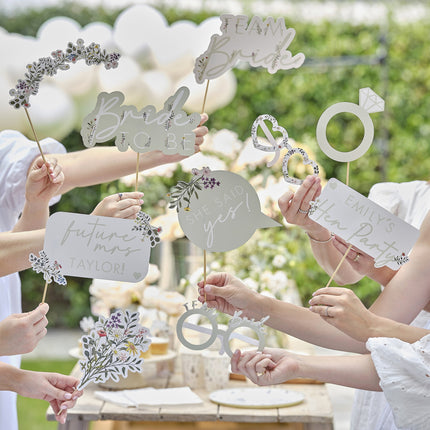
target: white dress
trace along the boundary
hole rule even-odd
[[[416,429],[425,427],[407,427],[413,423],[415,414],[408,408],[398,408],[399,404],[392,404],[392,397],[386,395],[382,392],[356,390],[351,419],[351,430],[379,430]],[[383,183],[374,185],[370,191],[369,198],[415,227],[419,228],[430,208],[430,185],[424,181],[415,181],[406,183]],[[430,329],[430,313],[422,311],[410,325]],[[409,382],[407,390],[413,391],[417,383],[411,375],[404,376]],[[381,387],[385,388],[385,373],[378,371],[381,381]],[[382,349],[377,347],[372,355],[372,359]],[[368,345],[377,345],[378,341],[372,341]],[[430,346],[427,342],[427,354],[430,354]],[[396,423],[402,423],[402,427],[397,427]],[[430,409],[430,398],[429,400],[427,409]],[[420,375],[417,368],[416,376]],[[396,350],[391,348],[392,353]],[[393,356],[393,364],[395,360]]]
[[[40,154],[36,143],[29,140],[19,132],[10,130],[0,132],[0,232],[10,231],[14,226],[23,208],[25,200],[25,186],[28,168],[33,160]],[[0,321],[12,314],[21,312],[21,286],[18,273],[0,277]],[[0,430],[18,430],[16,408],[16,394],[8,391],[0,391]],[[44,153],[66,153],[64,146],[53,139],[48,138],[40,142]],[[20,356],[0,357],[0,360],[18,367],[20,363]],[[51,203],[58,201],[56,197]],[[43,284],[41,279],[41,289]]]

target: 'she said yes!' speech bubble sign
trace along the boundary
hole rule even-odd
[[[151,246],[149,240],[142,240],[138,232],[132,230],[136,223],[132,220],[72,213],[58,212],[48,218],[45,237],[44,249],[48,255],[55,256],[56,260],[62,263],[62,274],[87,278],[93,278],[113,280],[128,282],[137,282],[143,279],[148,271]]]
[[[195,178],[188,184],[182,182],[182,188],[172,191],[172,199],[176,198],[176,204],[180,224],[185,234],[191,242],[203,249],[212,252],[222,252],[235,249],[247,242],[257,228],[278,227],[279,223],[262,213],[259,198],[254,188],[242,177],[231,172],[218,170],[211,172],[208,168],[201,171],[195,171]]]
[[[235,66],[239,60],[246,61],[253,67],[261,66],[265,68],[272,74],[276,73],[279,69],[286,69],[298,68],[303,64],[305,57],[303,53],[299,53],[293,56],[288,48],[295,36],[295,31],[292,27],[287,29],[283,18],[279,18],[275,21],[271,16],[264,20],[254,15],[248,25],[248,17],[244,15],[237,15],[225,14],[220,17],[221,21],[221,35],[216,34],[212,35],[208,49],[197,58],[194,69],[196,82],[200,84],[205,80],[215,79]]]
[[[404,221],[336,179],[332,178],[328,182],[317,201],[311,208],[309,215],[310,218],[337,235],[355,247],[375,258],[375,267],[387,266],[396,271],[407,259],[408,254],[419,236],[419,230]]]

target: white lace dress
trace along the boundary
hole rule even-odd
[[[40,154],[35,142],[30,141],[20,133],[16,131],[7,130],[0,132],[0,232],[10,231],[14,226],[22,210],[25,200],[25,186],[28,168],[34,159]],[[16,272],[8,276],[0,277],[0,321],[11,314],[21,312],[21,288],[19,276]],[[16,394],[8,391],[0,391],[0,430],[18,430],[16,407]],[[40,142],[44,153],[65,153],[65,147],[53,139],[45,139]],[[0,357],[1,361],[20,367],[20,356],[8,356]],[[51,203],[58,201],[56,197]]]
[[[416,389],[429,390],[428,382],[422,378],[422,368],[416,366],[412,357],[419,361],[419,357],[426,356],[428,370],[430,351],[430,342],[423,339],[412,346],[396,339],[374,338],[367,343],[381,380],[381,386],[385,392],[376,392],[356,390],[351,421],[351,430],[391,430],[404,429],[413,430],[430,429],[430,398],[421,399],[417,404],[417,408],[413,408],[409,405],[417,400]],[[430,207],[430,185],[423,181],[415,181],[406,183],[386,183],[376,184],[369,193],[369,198],[412,225],[419,228]],[[410,325],[430,329],[430,313],[422,311]],[[393,376],[383,362],[390,357],[389,363],[394,374],[402,372],[401,381],[405,389],[401,391],[400,384],[393,384]],[[402,356],[402,349],[397,349],[398,341],[402,344],[404,349],[408,349],[409,353],[407,357]],[[403,372],[405,368],[409,368],[409,372]],[[386,348],[388,353],[383,353]],[[399,391],[398,395],[392,394]],[[404,400],[409,397],[409,402]]]

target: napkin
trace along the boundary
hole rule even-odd
[[[183,405],[186,404],[198,404],[203,403],[202,399],[188,387],[183,387],[160,389],[149,387],[148,388],[117,391],[95,391],[95,397],[100,399],[126,407],[137,407],[141,405],[152,406]]]

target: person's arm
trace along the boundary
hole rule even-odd
[[[46,328],[48,321],[46,317],[49,307],[45,302],[31,312],[18,314],[13,314],[0,321],[0,356],[7,355],[25,354],[31,352],[36,346],[41,339],[45,336],[47,332]]]
[[[353,339],[321,319],[319,315],[313,313],[306,308],[264,296],[250,289],[237,278],[226,273],[210,273],[206,279],[206,284],[202,281],[198,283],[199,289],[199,301],[207,303],[208,307],[215,308],[219,311],[231,315],[240,309],[247,318],[261,319],[267,315],[271,317],[264,323],[269,326],[311,343],[327,348],[360,353],[366,352],[364,343]]]
[[[49,202],[60,190],[64,182],[64,176],[61,166],[57,163],[56,159],[48,158],[46,164],[40,156],[34,160],[29,169],[27,176],[25,192],[25,204],[19,220],[14,227],[12,231],[25,231],[41,229],[45,227],[49,214]]]
[[[37,254],[43,248],[45,232],[45,229],[26,231],[14,231],[23,227],[22,223],[12,231],[0,233],[0,276],[5,276],[9,274],[24,270],[30,267],[29,256],[30,253]],[[127,192],[129,193],[116,194],[105,197],[96,207],[93,211],[92,215],[129,219],[135,219],[137,214],[141,209],[143,193],[139,192]]]
[[[387,285],[368,311],[366,309],[352,291],[342,288],[324,288],[316,291],[310,302],[313,311],[319,314],[328,322],[357,339],[364,341],[371,337],[397,337],[408,342],[414,342],[425,335],[428,331],[406,326],[411,322],[430,300],[430,265],[427,260],[430,253],[430,211],[424,220],[420,230],[420,235],[409,256],[410,260],[400,268],[398,272]]]
[[[65,182],[59,193],[63,194],[76,187],[83,187],[108,182],[133,173],[136,171],[136,167],[137,153],[130,149],[124,152],[120,152],[115,146],[105,147],[101,146],[65,154],[56,154],[54,155],[62,166],[65,174]],[[180,161],[186,157],[179,155],[167,155],[160,151],[151,151],[140,155],[139,160],[139,171],[146,170],[164,164]],[[205,136],[208,132],[207,127],[202,125],[208,118],[207,114],[202,114],[202,120],[199,126],[194,131],[196,135],[195,146],[195,152],[199,152]]]
[[[278,205],[282,214],[287,222],[301,227],[308,236],[314,257],[323,270],[330,275],[334,272],[342,256],[340,252],[333,244],[334,236],[330,231],[308,217],[308,212],[310,208],[310,202],[315,200],[321,194],[321,182],[320,178],[314,175],[309,175],[296,192],[288,191],[278,199]],[[333,280],[340,285],[356,283],[364,276],[357,272],[346,262],[339,269]]]
[[[310,378],[329,383],[355,388],[374,391],[381,391],[379,377],[369,354],[342,356],[318,356],[293,354],[277,348],[265,348],[262,353],[255,351],[242,352],[238,350],[233,354],[231,362],[232,372],[243,374],[253,382],[259,385],[268,385],[279,384],[291,379],[300,378]]]
[[[277,201],[282,214],[287,222],[301,227],[308,236],[313,254],[316,260],[323,270],[330,276],[334,273],[340,261],[347,250],[348,246],[342,239],[334,235],[324,227],[309,218],[308,213],[310,206],[310,202],[315,200],[321,194],[321,179],[313,175],[307,177],[296,192],[288,191]],[[379,268],[374,268],[374,259],[367,255],[356,249],[351,249],[346,258],[335,274],[334,281],[339,285],[354,284],[366,276],[385,286],[393,276],[395,272],[385,267]]]
[[[20,369],[5,363],[0,362],[0,390],[13,391],[24,397],[39,399],[48,401],[51,405],[55,413],[57,421],[64,424],[66,420],[67,410],[72,408],[75,404],[77,399],[82,395],[82,391],[78,391],[74,388],[79,384],[79,380],[73,377],[55,373],[38,372]]]
[[[430,330],[412,326],[377,315],[366,308],[352,290],[346,288],[326,287],[314,292],[313,297],[309,302],[311,306],[310,310],[319,315],[327,322],[352,337],[360,341],[366,342],[369,338],[376,337],[394,337],[402,340],[406,342],[413,343],[430,333]]]

